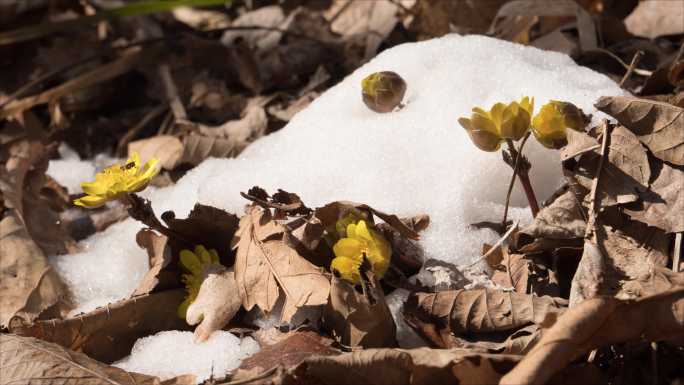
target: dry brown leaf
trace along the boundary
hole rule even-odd
[[[160,235],[149,229],[141,229],[136,235],[136,241],[139,246],[147,251],[149,259],[149,264],[150,268],[138,285],[132,296],[134,297],[152,292],[156,288],[160,281],[159,277],[161,270],[169,264],[172,259],[171,250],[167,247],[168,237]]]
[[[279,341],[272,345],[262,346],[260,351],[253,355],[244,359],[239,367],[231,378],[231,381],[246,380],[275,367],[279,367],[285,369],[289,369],[298,365],[306,359],[314,355],[319,356],[327,356],[341,354],[340,350],[333,347],[334,341],[314,331],[303,329],[299,329],[289,333],[281,338]]]
[[[257,304],[262,311],[268,312],[272,310],[282,290],[285,297],[285,304],[280,318],[285,321],[289,321],[299,307],[321,305],[326,303],[330,289],[330,283],[322,268],[317,267],[305,259],[294,249],[285,242],[284,237],[287,230],[272,218],[270,211],[257,206],[250,206],[245,214],[240,220],[239,228],[233,239],[233,248],[236,249],[235,276],[238,286],[238,291],[246,309],[250,310]]]
[[[636,207],[630,206],[626,207],[625,211],[631,218],[659,228],[669,233],[684,232],[684,193],[684,171],[679,167],[673,167],[666,163],[663,163],[659,166],[654,167],[654,178],[649,189],[641,195],[643,202],[637,202]]]
[[[593,150],[599,149],[600,145],[596,139],[583,132],[581,132],[574,130],[567,130],[566,135],[568,144],[560,150],[561,161],[565,161]]]
[[[139,296],[113,303],[85,314],[61,320],[41,320],[31,324],[14,324],[10,326],[10,332],[18,335],[34,337],[82,352],[95,359],[105,362],[112,362],[129,355],[132,347],[137,339],[165,330],[183,330],[188,328],[185,322],[177,316],[177,308],[183,300],[185,294],[184,290],[178,289]]]
[[[600,297],[589,299],[565,312],[543,336],[539,342],[514,369],[502,378],[500,384],[504,385],[539,384],[546,384],[552,376],[584,353],[604,345],[622,343],[630,341],[656,341],[676,338],[684,335],[684,289],[680,286],[674,290],[634,301],[624,301],[609,297]]]
[[[650,38],[654,38],[665,35],[675,35],[684,33],[684,8],[680,1],[641,1],[637,7],[625,20],[626,29],[635,35]]]
[[[233,140],[199,135],[195,134],[191,134],[183,137],[183,155],[181,159],[181,163],[187,163],[196,166],[209,157],[222,158],[226,158],[235,156],[240,152]]]
[[[245,148],[248,143],[257,139],[265,134],[268,123],[268,119],[265,111],[264,106],[273,97],[256,97],[248,100],[247,104],[243,110],[242,117],[238,120],[231,120],[226,122],[219,126],[212,127],[201,125],[198,126],[198,131],[200,135],[211,137],[218,137],[230,140],[238,152]]]
[[[568,0],[557,0],[550,2],[543,0],[514,0],[502,5],[498,10],[494,19],[493,24],[500,18],[504,17],[523,16],[552,16],[556,17],[569,16],[574,16],[577,20],[577,28],[579,36],[579,41],[581,49],[585,51],[591,50],[598,47],[598,40],[596,26],[592,17],[587,11],[574,1]]]
[[[134,152],[138,152],[143,163],[153,158],[158,158],[160,166],[167,170],[172,170],[180,163],[184,150],[183,143],[176,137],[169,135],[160,135],[135,141],[128,144],[128,152],[129,156]]]
[[[584,236],[586,223],[581,203],[572,190],[568,190],[557,196],[555,200],[546,206],[542,208],[531,224],[519,232],[521,232],[535,238],[569,239],[576,238],[581,238]]]
[[[333,274],[331,282],[330,297],[323,313],[323,324],[326,329],[331,331],[334,338],[343,346],[350,348],[361,347],[365,348],[386,347],[394,347],[398,346],[396,339],[396,326],[384,296],[383,290],[374,274],[362,268],[362,275],[369,280],[362,284],[362,293],[358,292],[353,285]]]
[[[558,297],[560,296],[558,283],[555,272],[537,261],[522,254],[510,254],[505,251],[501,264],[501,269],[495,270],[491,277],[492,281],[506,288],[512,287],[517,293],[526,294],[534,294],[538,296],[547,296]]]
[[[450,1],[436,0],[416,1],[414,8],[415,18],[409,29],[416,31],[422,38],[438,37],[452,32],[461,33],[486,33],[489,28],[499,9],[508,0],[496,0],[484,2],[473,2],[469,0],[454,0]]]
[[[307,359],[297,367],[285,374],[283,384],[304,383],[336,384],[413,385],[452,384],[473,385],[494,384],[521,360],[521,356],[513,355],[479,353],[463,349],[442,350],[425,348],[409,349],[366,349],[334,356],[314,356]]]
[[[197,203],[185,219],[177,219],[172,211],[168,211],[162,214],[162,219],[167,225],[171,232],[178,235],[167,240],[173,256],[177,257],[182,249],[194,250],[195,246],[202,245],[209,249],[216,250],[224,266],[233,266],[233,254],[230,243],[232,236],[237,231],[239,220],[237,216],[220,209],[211,206],[207,206]]]
[[[194,332],[195,341],[200,342],[206,341],[210,337],[214,331],[221,329],[229,323],[241,307],[242,303],[241,298],[236,294],[238,291],[235,275],[232,269],[227,269],[222,265],[215,264],[205,267],[202,273],[204,278],[197,296],[193,303],[188,307],[186,318],[188,324],[193,325],[200,324],[196,328]]]
[[[571,307],[584,300],[599,295],[616,295],[626,298],[632,298],[641,294],[625,290],[629,281],[640,281],[651,276],[657,267],[666,264],[669,259],[668,252],[670,241],[666,234],[661,230],[625,218],[617,212],[609,211],[602,216],[602,223],[597,223],[592,237],[585,240],[583,256],[573,279],[570,299]]]
[[[654,155],[660,159],[680,166],[684,165],[684,109],[665,103],[650,100],[631,97],[615,96],[613,97],[602,97],[595,104],[596,108],[614,117],[623,125],[637,135],[642,143],[651,150]]]
[[[7,327],[13,317],[17,316],[27,322],[31,322],[47,309],[55,305],[62,310],[68,306],[65,296],[65,287],[46,259],[46,253],[67,252],[73,242],[58,222],[57,215],[40,195],[40,191],[45,183],[45,172],[47,165],[47,151],[43,145],[37,142],[22,141],[10,147],[10,157],[0,171],[0,191],[2,195],[4,207],[8,209],[0,223],[0,249],[2,253],[0,260],[0,290],[3,294],[0,298],[0,326]]]
[[[451,346],[452,336],[469,333],[482,333],[512,330],[533,323],[539,324],[543,323],[549,314],[562,312],[566,303],[564,299],[545,296],[539,297],[533,295],[483,289],[474,290],[453,290],[434,293],[414,293],[410,296],[404,307],[404,315],[407,321],[411,326],[438,346],[443,347]]]
[[[43,383],[66,383],[79,385],[110,384],[146,384],[163,384],[158,378],[141,374],[133,373],[95,361],[84,354],[68,350],[58,345],[33,338],[19,336],[8,334],[0,334],[0,367],[2,367],[2,384],[17,383],[34,384]],[[186,384],[190,383],[187,378],[182,379],[165,381],[164,384]]]
[[[382,212],[367,205],[348,201],[336,201],[316,209],[314,214],[323,224],[328,229],[333,229],[337,220],[346,216],[349,212],[353,212],[368,220],[372,223],[374,223],[372,216],[375,215],[384,221],[394,230],[400,233],[401,235],[410,239],[417,240],[420,238],[416,230],[411,228],[394,214],[389,214]]]
[[[651,173],[647,152],[635,135],[623,126],[613,128],[609,144],[608,162],[604,162],[604,168],[600,182],[598,194],[602,208],[618,204],[625,204],[637,201],[640,194],[647,190]],[[584,154],[579,161],[573,178],[583,187],[588,190],[592,189],[593,180],[597,171],[599,155],[596,150]]]

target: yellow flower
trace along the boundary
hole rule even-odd
[[[488,112],[478,107],[473,108],[471,118],[460,118],[459,123],[465,128],[475,145],[482,150],[492,152],[498,150],[502,141],[506,139],[517,140],[521,139],[529,129],[531,117],[534,106],[534,98],[524,97],[518,102],[512,102],[508,105],[501,103],[496,103]]]
[[[384,275],[388,268],[392,253],[390,245],[378,231],[369,227],[365,220],[360,220],[356,223],[351,223],[346,226],[346,236],[335,243],[333,249],[335,256],[331,264],[331,270],[336,270],[346,280],[356,284],[361,283],[359,268],[362,264],[364,254],[369,261],[376,276],[380,278]]]
[[[400,106],[406,91],[406,83],[401,76],[394,72],[390,71],[383,71],[370,74],[362,80],[362,97],[364,102],[371,110],[381,113],[385,113],[393,111],[399,104]]]
[[[558,149],[567,144],[565,129],[569,128],[580,131],[588,124],[588,117],[577,107],[570,103],[552,100],[541,108],[538,114],[533,118],[532,123],[533,132],[538,141],[547,148]]]
[[[209,265],[219,263],[219,257],[216,250],[212,249],[208,250],[202,245],[197,245],[194,252],[187,249],[180,250],[180,261],[182,268],[189,273],[181,275],[181,280],[185,285],[187,294],[184,300],[178,308],[178,316],[185,319],[188,307],[192,304],[197,297],[202,283],[204,279],[204,270]]]
[[[96,174],[95,182],[86,182],[81,184],[82,189],[87,195],[74,201],[74,204],[89,208],[94,208],[102,206],[108,201],[118,199],[127,193],[138,192],[144,189],[148,185],[150,181],[160,170],[156,167],[158,160],[153,158],[149,161],[141,168],[140,156],[134,152],[124,165],[113,165]]]

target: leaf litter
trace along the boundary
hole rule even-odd
[[[638,23],[648,24],[645,6],[604,0],[565,1],[548,8],[533,0],[457,6],[427,0],[368,3],[336,1],[326,10],[307,5],[292,9],[288,2],[214,9],[178,8],[170,15],[145,16],[136,22],[122,18],[124,27],[104,21],[97,28],[100,39],[94,44],[87,29],[68,31],[69,39],[82,39],[96,47],[96,59],[50,74],[50,65],[74,66],[68,54],[51,63],[66,43],[46,37],[37,74],[48,81],[35,82],[13,66],[12,72],[30,87],[13,94],[17,84],[3,78],[0,89],[0,116],[4,117],[2,136],[2,300],[0,310],[2,353],[3,381],[28,382],[33,380],[65,378],[76,383],[197,383],[192,375],[163,380],[106,365],[128,356],[137,339],[170,330],[194,330],[193,340],[204,341],[227,330],[240,337],[255,336],[262,347],[219,378],[254,383],[421,383],[452,382],[479,384],[605,383],[621,377],[627,383],[663,383],[683,377],[670,357],[680,357],[683,330],[681,256],[684,111],[681,99],[682,28],[664,26],[672,35],[656,37],[658,44],[636,37]],[[249,189],[244,213],[198,203],[184,220],[167,210],[158,217],[142,197],[129,215],[145,220],[135,239],[147,253],[150,268],[127,298],[79,315],[70,314],[72,295],[45,257],[77,251],[75,241],[122,218],[115,204],[84,216],[92,226],[79,230],[66,208],[72,197],[44,175],[57,142],[64,141],[88,159],[103,151],[139,152],[143,159],[159,158],[164,173],[152,183],[173,183],[193,167],[212,157],[235,157],[260,138],[278,130],[326,88],[387,47],[421,37],[435,37],[451,31],[488,33],[503,39],[568,53],[577,61],[614,79],[635,96],[609,96],[587,101],[612,119],[580,131],[567,130],[567,145],[560,150],[564,182],[531,223],[513,227],[494,247],[486,245],[480,263],[465,267],[428,259],[417,239],[431,224],[428,215],[403,218],[361,203],[334,201],[309,209],[295,192]],[[366,222],[392,246],[389,272],[378,277],[364,256],[360,268],[361,284],[350,284],[329,268],[339,233],[336,224],[349,216]],[[220,262],[203,267],[197,295],[184,320],[175,313],[184,297],[181,252],[201,245],[216,251]],[[402,327],[414,329],[423,348],[400,350]],[[15,26],[27,25],[22,11],[2,4],[0,15]],[[116,81],[144,79],[148,87],[125,92]],[[400,290],[409,292],[396,314],[389,302]],[[625,376],[628,364],[643,368],[639,376]],[[165,53],[158,46],[177,38],[176,48]],[[107,33],[121,40],[104,50]],[[4,42],[0,52],[17,52],[13,45]],[[184,23],[187,30],[179,35],[173,23]],[[134,28],[150,41],[135,39]],[[618,355],[621,349],[632,349],[633,355]],[[30,55],[18,55],[18,63],[25,63]],[[129,96],[142,89],[146,98]],[[97,119],[90,111],[105,111]],[[224,61],[212,60],[220,51]],[[211,372],[208,383],[217,383]]]

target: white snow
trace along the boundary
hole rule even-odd
[[[50,160],[48,166],[46,173],[61,185],[66,188],[69,194],[77,194],[82,193],[80,183],[86,180],[90,180],[94,179],[96,171],[95,165],[90,161],[82,161],[77,159],[69,160],[63,160]]]
[[[149,193],[157,214],[173,209],[179,218],[185,217],[196,202],[212,205],[240,214],[246,202],[238,193],[258,185],[272,192],[280,188],[296,193],[312,208],[336,200],[351,200],[366,203],[381,210],[404,216],[428,213],[432,222],[420,241],[427,256],[458,264],[466,263],[479,255],[483,241],[493,243],[498,237],[489,230],[474,231],[468,224],[484,220],[499,221],[511,170],[502,162],[500,153],[485,153],[475,147],[457,121],[460,116],[469,116],[473,106],[488,108],[495,102],[508,102],[526,96],[534,96],[537,108],[552,98],[573,102],[587,112],[595,113],[592,103],[600,96],[624,94],[619,87],[607,77],[577,65],[567,56],[479,36],[454,36],[403,45],[385,51],[324,94],[296,116],[285,128],[252,144],[236,159],[209,159],[191,171],[174,186]],[[77,302],[82,310],[128,296],[146,270],[147,256],[135,243],[134,234],[140,226],[130,219],[87,240],[85,251],[77,255],[53,257],[51,261],[71,288],[77,292]],[[408,84],[404,108],[397,112],[377,115],[362,103],[360,85],[362,77],[381,69],[398,72]],[[533,166],[531,176],[538,198],[542,201],[560,184],[561,174],[557,152],[544,149],[531,137],[526,149]],[[512,204],[524,207],[523,194],[516,188]],[[595,123],[603,115],[595,114]]]
[[[259,351],[259,347],[256,341],[249,336],[241,339],[226,331],[217,331],[206,341],[202,343],[193,343],[193,333],[185,331],[164,331],[151,336],[144,337],[137,340],[132,349],[131,355],[112,365],[128,371],[157,376],[164,380],[184,374],[194,374],[198,384],[211,377],[217,379],[225,377],[230,371],[238,367],[243,359]]]

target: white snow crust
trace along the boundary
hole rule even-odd
[[[385,51],[326,92],[298,115],[284,128],[251,144],[237,159],[207,159],[171,187],[147,192],[157,213],[173,210],[178,218],[185,217],[197,201],[241,214],[246,201],[238,194],[257,184],[273,193],[278,187],[296,193],[312,208],[337,200],[350,200],[365,203],[383,211],[405,216],[428,213],[432,221],[420,240],[427,256],[460,265],[470,261],[480,254],[482,242],[495,242],[497,236],[489,230],[473,230],[468,224],[485,220],[500,221],[511,169],[502,162],[500,153],[486,153],[477,149],[457,121],[460,116],[469,116],[474,105],[489,109],[494,102],[509,102],[525,96],[534,96],[537,108],[551,99],[570,101],[593,115],[596,123],[603,115],[596,112],[592,104],[599,96],[624,94],[620,88],[606,76],[576,65],[568,56],[480,36],[450,36],[424,42],[404,44]],[[127,220],[83,241],[84,251],[79,254],[53,257],[49,260],[75,294],[78,313],[130,295],[148,268],[147,255],[135,242],[135,234],[142,226],[131,220]],[[396,71],[408,84],[404,109],[388,114],[373,113],[361,101],[360,81],[370,73],[384,70]],[[538,198],[543,201],[560,185],[561,175],[558,153],[545,149],[531,137],[525,150],[532,163],[531,178]],[[529,220],[528,209],[518,208],[512,211],[512,219]],[[512,202],[517,206],[527,206],[517,185]]]
[[[243,359],[259,351],[258,343],[249,336],[241,339],[226,331],[215,331],[207,341],[200,343],[193,342],[193,333],[185,331],[164,331],[151,336],[144,337],[137,340],[132,349],[131,355],[113,364],[115,366],[128,371],[157,376],[164,380],[185,374],[194,374],[198,384],[210,378],[219,379],[224,377],[232,370],[238,367]]]

